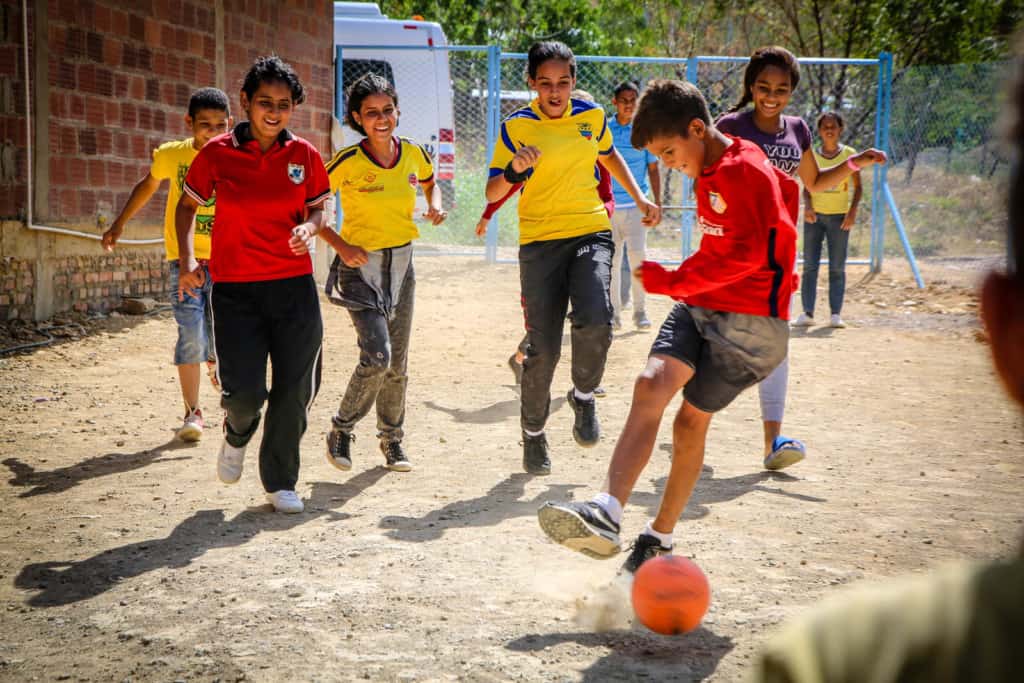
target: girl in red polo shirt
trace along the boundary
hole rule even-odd
[[[214,284],[211,296],[215,345],[225,418],[224,437],[217,464],[220,481],[231,485],[240,479],[246,446],[258,427],[264,402],[269,403],[259,455],[260,476],[270,502],[279,512],[298,513],[304,506],[295,491],[299,466],[299,443],[307,425],[307,413],[320,385],[322,324],[308,245],[324,224],[323,205],[329,194],[329,181],[320,154],[309,142],[292,134],[286,127],[295,108],[304,101],[304,90],[292,67],[276,56],[257,58],[244,79],[240,99],[249,120],[209,142],[192,162],[176,212],[182,291],[201,285],[202,277],[192,251],[193,219],[198,206],[217,198],[218,228],[213,237],[209,271]],[[269,394],[265,377],[268,357],[273,368]]]

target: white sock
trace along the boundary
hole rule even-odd
[[[578,389],[574,388],[574,394],[576,399],[580,401],[590,401],[594,399],[594,395],[593,392],[585,393],[579,391]]]
[[[621,503],[613,496],[606,492],[602,492],[593,497],[592,501],[600,506],[616,524],[621,524],[621,520],[623,515],[623,508]]]
[[[542,430],[534,432],[528,430],[524,430],[524,432],[527,436],[534,437],[540,436],[544,434],[544,431]]]
[[[654,537],[658,539],[662,547],[667,548],[671,548],[673,545],[673,536],[671,533],[665,534],[657,531],[652,527],[653,520],[647,524],[643,533]]]

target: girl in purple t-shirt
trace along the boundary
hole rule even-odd
[[[855,172],[887,159],[883,151],[868,149],[847,159],[845,163],[823,170],[818,167],[811,149],[811,132],[803,118],[782,114],[799,82],[800,69],[796,58],[786,49],[776,46],[759,48],[751,57],[745,70],[743,94],[739,102],[716,122],[716,127],[724,133],[749,140],[759,145],[774,165],[791,176],[798,176],[808,192],[826,191],[839,184]],[[764,466],[769,469],[782,469],[803,459],[807,450],[801,441],[780,435],[788,383],[788,357],[759,386],[765,442]],[[744,109],[752,101],[754,109]]]

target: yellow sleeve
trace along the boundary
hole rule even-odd
[[[353,146],[339,150],[326,165],[330,186],[330,193],[336,193],[343,179],[343,173],[342,168],[343,162],[356,154],[357,148]]]
[[[598,152],[602,155],[610,154],[613,149],[613,137],[611,133],[608,129],[607,118],[603,110],[599,108],[595,110],[600,114],[600,132],[597,137]]]
[[[493,177],[502,173],[515,155],[516,149],[508,129],[510,121],[507,120],[501,123],[499,138],[495,146],[490,166],[489,177]]]
[[[177,166],[172,158],[172,150],[163,145],[153,150],[152,156],[153,160],[150,169],[150,173],[153,177],[161,180],[170,179],[176,174]]]
[[[429,154],[425,148],[419,145],[414,145],[419,162],[418,167],[417,177],[420,182],[428,182],[434,180],[434,171],[433,162]]]

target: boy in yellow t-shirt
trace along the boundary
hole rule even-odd
[[[167,142],[154,150],[151,170],[133,188],[123,209],[102,237],[102,246],[111,252],[124,231],[125,224],[148,202],[164,180],[170,180],[164,222],[164,240],[169,269],[169,293],[178,327],[178,337],[174,353],[185,410],[183,426],[177,431],[177,436],[184,441],[194,442],[201,438],[204,425],[199,402],[200,365],[204,360],[211,364],[211,380],[216,384],[212,359],[212,338],[209,299],[212,283],[205,265],[210,256],[210,238],[213,227],[214,211],[213,200],[206,206],[200,207],[196,216],[194,253],[204,270],[204,285],[179,298],[178,246],[175,228],[175,208],[182,193],[182,184],[193,160],[203,146],[215,137],[227,131],[231,124],[228,99],[220,89],[203,87],[191,95],[185,120],[194,136],[183,140]]]
[[[803,311],[792,324],[797,327],[806,327],[813,324],[818,273],[823,241],[828,242],[830,326],[836,328],[844,327],[841,314],[845,290],[845,269],[850,231],[855,222],[857,209],[862,196],[861,178],[859,170],[831,189],[809,193],[805,190],[805,213],[803,253],[804,259],[801,293]],[[830,168],[846,162],[848,158],[856,154],[854,148],[839,143],[844,127],[843,115],[838,112],[824,112],[818,119],[818,130],[822,143],[821,150],[813,150],[815,160],[819,168]]]

